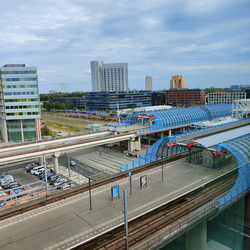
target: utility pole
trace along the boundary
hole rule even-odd
[[[123,190],[124,206],[124,218],[125,234],[125,240],[126,250],[129,250],[128,237],[128,225],[127,210],[127,194],[126,189]]]
[[[92,210],[92,206],[91,197],[91,187],[90,180],[91,182],[90,175],[90,170],[89,172],[89,194],[90,206],[90,210]]]

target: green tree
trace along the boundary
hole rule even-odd
[[[74,103],[72,101],[70,104],[70,109],[73,109],[74,107]]]
[[[66,109],[66,104],[65,103],[61,103],[61,109],[64,110]]]
[[[70,110],[68,109],[71,109],[70,104],[68,101],[65,103],[66,109]]]
[[[117,111],[113,110],[112,113],[117,113]]]
[[[61,109],[61,104],[58,102],[57,102],[53,105],[55,105],[55,109],[57,110]]]
[[[75,106],[73,109],[74,110],[76,110]]]
[[[48,127],[46,126],[42,128],[41,127],[41,132],[42,136],[49,136],[50,135],[50,131]]]
[[[110,112],[109,109],[106,109],[105,112],[108,113]]]

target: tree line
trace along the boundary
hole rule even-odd
[[[52,93],[44,94],[40,94],[40,101],[49,101],[53,98],[68,97],[81,97],[85,95],[85,92],[81,91],[75,91],[73,92],[66,92]]]
[[[49,101],[44,101],[43,104],[43,108],[47,110],[47,111],[56,110],[76,110],[76,107],[75,107],[73,102],[68,102],[68,101],[65,103],[61,103],[57,102],[53,103],[51,101],[47,102]]]

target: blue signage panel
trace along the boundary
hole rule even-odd
[[[73,167],[77,170],[77,166]]]
[[[115,186],[111,188],[112,192],[112,198],[119,197],[119,185],[118,185],[116,186]]]

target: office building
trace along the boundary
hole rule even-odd
[[[95,61],[91,61],[91,69],[92,87],[92,91],[96,92],[105,91],[128,91],[128,64],[126,63],[118,63],[104,64],[103,62]]]
[[[246,99],[250,99],[250,86],[249,88],[245,90],[246,94]]]
[[[145,79],[145,90],[149,90],[152,91],[152,76],[146,76]]]
[[[166,90],[166,103],[167,105],[171,105],[176,107],[189,106],[200,105],[204,105],[205,103],[205,92],[204,90],[196,89],[179,89],[173,90],[175,89],[171,90]]]
[[[86,100],[86,110],[107,110],[105,109],[113,110],[117,110],[117,104],[119,105],[119,109],[129,109],[146,106],[151,106],[151,96],[152,92],[150,91],[120,91],[118,92],[85,92]]]
[[[154,106],[165,105],[166,101],[165,96],[165,91],[153,91],[152,94],[152,106]]]
[[[185,88],[185,80],[184,80],[182,75],[176,75],[171,77],[173,78],[170,81],[170,89],[181,89]]]
[[[0,130],[1,137],[5,142],[12,141],[21,141],[32,140],[41,138],[40,123],[40,106],[38,82],[37,69],[36,67],[26,67],[25,64],[7,64],[0,68],[0,116],[1,132]]]
[[[229,104],[233,102],[235,100],[246,99],[246,92],[241,92],[235,91],[237,92],[219,92],[211,93],[207,94],[207,98],[208,104]]]

